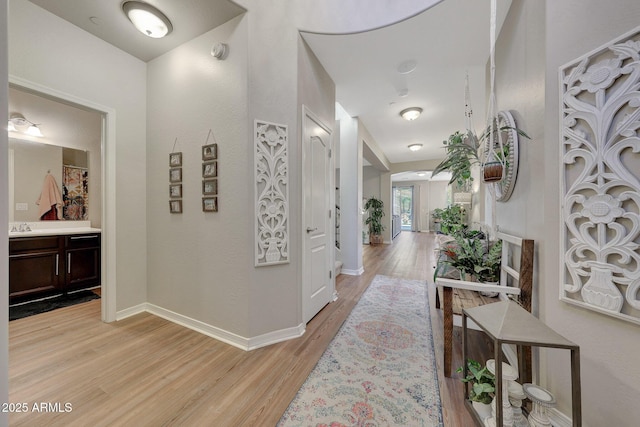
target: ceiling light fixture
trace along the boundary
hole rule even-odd
[[[423,145],[424,144],[412,144],[407,146],[412,151],[418,151],[422,149]]]
[[[404,109],[400,112],[400,116],[404,118],[406,120],[411,121],[417,119],[423,111],[422,108],[418,107],[412,107]]]
[[[149,37],[156,38],[162,38],[172,32],[173,28],[169,19],[161,12],[153,6],[147,3],[136,1],[125,1],[122,5],[122,10],[135,27],[142,33]]]
[[[44,136],[41,131],[38,125],[28,120],[21,114],[17,113],[13,113],[10,117],[8,124],[8,131],[13,132],[20,132],[31,136],[42,137]]]

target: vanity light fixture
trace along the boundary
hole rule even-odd
[[[26,119],[22,114],[16,113],[12,113],[8,122],[8,131],[15,132],[20,132],[31,136],[42,137],[44,136],[41,131],[38,125]]]
[[[423,145],[424,144],[416,144],[418,143],[414,144],[408,145],[408,148],[412,151],[418,151],[422,149]]]
[[[169,19],[160,11],[150,4],[138,1],[125,1],[122,5],[122,10],[135,27],[142,33],[147,36],[153,38],[162,38],[172,32],[173,28]]]
[[[412,107],[404,109],[400,112],[400,116],[404,118],[406,120],[411,121],[417,119],[423,111],[422,108],[418,107]]]

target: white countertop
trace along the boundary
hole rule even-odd
[[[22,237],[32,237],[58,235],[66,235],[92,233],[101,233],[101,229],[92,227],[91,228],[90,221],[56,221],[46,222],[27,222],[32,231],[8,231],[9,238]],[[19,229],[20,223],[15,223],[16,229]],[[9,230],[13,228],[14,222],[9,225]]]

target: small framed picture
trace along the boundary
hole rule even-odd
[[[182,184],[173,184],[169,186],[169,193],[171,198],[181,198],[182,196]]]
[[[217,144],[213,143],[215,144],[206,145],[202,147],[202,160],[205,161],[213,160],[218,158],[217,148]]]
[[[171,168],[170,171],[170,176],[169,181],[173,183],[183,182],[182,181],[182,168]]]
[[[181,167],[182,165],[182,152],[177,152],[173,153],[169,153],[169,165],[172,167]]]
[[[215,161],[213,162],[203,163],[202,168],[202,174],[203,178],[207,178],[216,177],[218,176],[217,166],[217,162]]]
[[[182,200],[171,200],[170,202],[169,200],[170,212],[171,213],[182,213]]]
[[[216,197],[208,197],[202,199],[202,206],[203,212],[217,212],[218,210],[218,198]]]
[[[206,179],[202,181],[202,194],[205,195],[217,195],[218,193],[218,180],[216,179]]]

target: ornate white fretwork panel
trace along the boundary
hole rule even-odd
[[[262,266],[289,262],[289,208],[288,155],[288,131],[287,126],[256,120],[254,124],[255,158],[255,201],[256,217],[255,266]]]
[[[640,324],[640,155],[640,33],[640,28],[560,68],[561,98],[561,168],[563,232],[561,242],[564,260],[561,276],[560,298],[565,301]]]

